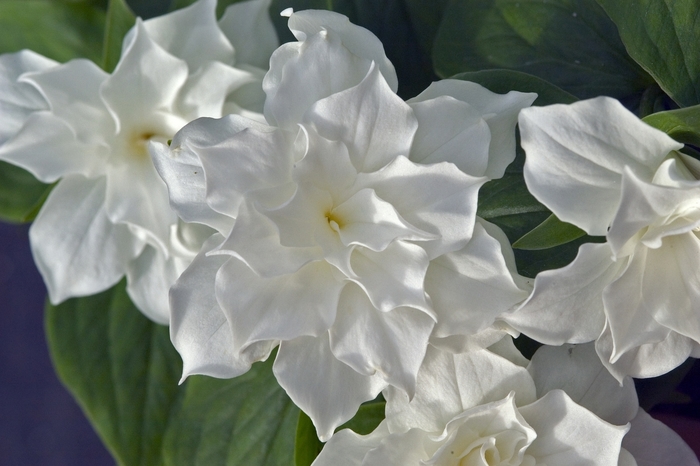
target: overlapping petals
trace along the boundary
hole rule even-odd
[[[88,60],[76,60],[60,65],[27,52],[3,58],[1,86],[9,86],[7,105],[14,123],[3,128],[16,128],[0,148],[0,158],[28,169],[45,183],[60,180],[31,229],[32,249],[48,288],[51,301],[55,304],[69,297],[92,294],[104,290],[126,275],[130,297],[145,314],[160,324],[169,322],[167,290],[198,252],[203,242],[215,230],[184,224],[170,207],[167,190],[151,161],[148,149],[149,141],[167,142],[184,124],[200,116],[220,117],[233,94],[257,82],[258,89],[238,103],[242,108],[249,104],[262,110],[261,76],[262,71],[251,65],[244,70],[233,67],[236,53],[226,34],[216,25],[216,0],[202,0],[189,7],[149,21],[139,21],[125,38],[121,58],[111,75]],[[235,35],[231,28],[246,21],[241,17],[247,10],[259,25],[265,22],[260,13],[270,2],[256,1],[229,12],[226,21],[228,33]],[[265,47],[251,46],[246,55],[260,64],[260,54],[269,49],[275,33],[264,38]],[[193,158],[188,168],[201,172],[201,164]],[[85,205],[79,212],[73,212],[77,205]],[[271,25],[264,29],[270,35]]]
[[[542,272],[535,281],[534,292],[511,323],[514,327],[548,344],[597,340],[596,347],[605,365],[620,381],[625,375],[652,377],[668,372],[700,348],[700,276],[696,268],[700,257],[700,184],[695,175],[696,162],[675,151],[682,146],[663,133],[645,125],[612,99],[599,98],[566,106],[527,109],[522,112],[520,119],[523,142],[527,155],[525,178],[532,193],[557,215],[592,234],[606,235],[607,243],[583,245],[573,263],[561,269]]]

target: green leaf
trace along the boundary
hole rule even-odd
[[[424,0],[404,0],[405,7],[408,13],[409,18],[423,52],[430,57],[433,47],[433,43],[441,22],[449,0],[434,0],[427,2]]]
[[[542,223],[513,243],[513,248],[527,250],[536,250],[547,249],[567,243],[584,236],[587,233],[574,225],[560,221],[553,213]]]
[[[318,440],[315,428],[310,418],[304,413],[300,412],[297,425],[295,445],[295,466],[307,466],[311,465],[322,449],[324,444]],[[385,416],[385,407],[386,403],[380,397],[380,400],[371,401],[362,405],[354,417],[349,421],[337,428],[336,432],[343,429],[350,429],[361,435],[367,435],[376,429]]]
[[[302,411],[300,411],[297,425],[295,442],[294,463],[295,466],[310,466],[321,451],[323,447],[323,443],[318,439],[316,431],[311,419]]]
[[[98,62],[100,62],[105,15],[102,10],[85,3],[67,3],[48,0],[5,0],[0,3],[0,53],[15,52],[26,48],[63,63],[74,58],[83,57]]]
[[[489,69],[510,69],[525,72],[547,80],[580,98],[608,95],[618,98],[623,98],[638,94],[651,83],[651,79],[627,55],[614,24],[594,0],[451,0],[446,10],[433,47],[433,59],[438,76],[447,77],[462,72]]]
[[[136,17],[124,0],[109,0],[104,36],[104,41],[102,64],[104,70],[111,73],[117,65],[121,55],[123,39],[126,34],[135,23]]]
[[[271,370],[272,358],[267,362],[255,364],[249,372],[236,379],[224,380],[195,376],[178,386],[182,367],[179,356],[170,342],[167,328],[153,323],[143,316],[130,302],[123,282],[114,288],[94,296],[69,300],[57,306],[46,306],[46,329],[50,352],[60,378],[74,395],[119,465],[170,465],[221,464],[255,466],[291,464],[293,452],[293,430],[299,412],[276,382]]]
[[[5,162],[0,161],[0,220],[16,223],[26,222],[32,220],[45,200],[53,186],[38,181],[31,173],[23,169]]]
[[[700,3],[696,0],[597,0],[618,27],[619,33],[630,56],[650,74],[667,94],[682,106],[700,105],[700,53],[698,53],[698,34],[700,30]]]
[[[666,133],[674,139],[680,142],[700,146],[700,104],[692,107],[655,113],[642,118],[644,122]]]
[[[460,73],[452,77],[452,79],[460,79],[477,83],[496,93],[505,94],[512,90],[523,92],[533,92],[539,95],[532,105],[542,106],[560,103],[565,104],[569,104],[578,100],[576,97],[556,86],[536,76],[517,71],[501,69],[486,70],[471,72]]]

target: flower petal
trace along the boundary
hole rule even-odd
[[[534,384],[526,369],[488,350],[457,354],[442,351],[429,346],[425,359],[417,377],[416,394],[411,400],[405,392],[389,386],[384,393],[386,401],[386,421],[392,433],[405,432],[414,427],[429,432],[441,432],[445,426],[455,415],[473,407],[503,399],[516,387],[515,399],[517,406],[533,402],[536,398]]]
[[[622,425],[632,420],[637,413],[639,406],[634,383],[631,378],[626,377],[622,386],[607,370],[602,364],[595,350],[594,343],[584,345],[542,346],[535,353],[528,368],[537,388],[537,393],[540,398],[553,389],[563,389],[572,400],[611,424]]]
[[[330,438],[336,428],[353,417],[362,403],[374,399],[386,385],[379,376],[368,377],[357,373],[350,367],[336,359],[330,348],[328,334],[325,332],[317,337],[301,337],[281,343],[277,357],[273,366],[273,371],[279,383],[294,402],[298,406],[311,418],[316,428],[319,439],[326,441]]]
[[[0,147],[0,159],[21,167],[27,170],[40,180],[47,183],[51,183],[65,176],[74,174],[93,178],[104,173],[108,152],[106,147],[100,145],[87,143],[77,140],[73,129],[61,119],[47,111],[37,111],[28,116],[21,129],[9,140]]]
[[[442,163],[430,165],[421,165],[410,161],[405,157],[399,156],[383,169],[373,173],[358,175],[357,188],[372,188],[379,198],[390,203],[406,222],[423,231],[438,236],[437,240],[421,241],[420,245],[428,254],[431,260],[447,252],[460,249],[467,243],[473,231],[476,214],[478,190],[487,178],[476,178],[466,174],[450,163]]]
[[[412,397],[414,393],[416,375],[423,360],[434,321],[430,316],[419,310],[410,308],[399,308],[386,312],[381,312],[372,305],[363,291],[354,285],[347,285],[340,296],[337,318],[330,330],[330,343],[333,354],[341,361],[347,364],[359,373],[367,376],[378,375],[389,384],[400,388]]]
[[[596,350],[602,362],[614,377],[621,382],[627,376],[638,378],[656,377],[664,374],[681,365],[691,354],[696,344],[692,340],[673,331],[668,331],[665,338],[661,341],[644,343],[623,353],[618,352],[614,353],[614,346],[612,334],[607,323],[605,329],[595,343]],[[613,360],[613,354],[615,354],[614,363]]]
[[[270,59],[270,69],[263,80],[263,89],[267,96],[264,107],[265,117],[269,124],[284,128],[290,128],[301,122],[303,116],[314,103],[333,94],[355,86],[363,80],[371,66],[371,61],[353,54],[343,45],[339,36],[332,31],[324,31],[311,37],[301,43],[286,43],[275,50]]]
[[[230,234],[222,245],[213,254],[230,254],[242,260],[257,274],[262,277],[275,277],[296,272],[307,263],[323,258],[323,252],[320,247],[288,247],[281,244],[279,230],[271,220],[246,202],[241,206],[239,215]]]
[[[402,241],[396,241],[388,245],[382,252],[375,252],[369,249],[358,247],[354,250],[351,259],[352,270],[356,273],[356,277],[349,277],[355,282],[366,292],[373,305],[378,309],[384,312],[403,306],[412,307],[434,315],[425,293],[423,285],[428,264],[428,259],[424,250],[418,246]]]
[[[201,251],[173,286],[170,293],[171,311],[170,334],[173,343],[183,360],[183,380],[190,375],[199,374],[222,378],[231,378],[243,374],[249,370],[253,362],[266,359],[275,345],[275,342],[261,342],[250,346],[242,353],[234,351],[241,346],[234,341],[230,323],[216,300],[215,289],[215,278],[218,271],[229,258],[225,256],[206,256],[207,252],[223,239],[220,235],[214,235],[206,242]]]
[[[204,171],[201,162],[194,152],[174,139],[170,146],[152,141],[149,145],[149,151],[156,170],[167,186],[171,206],[185,222],[197,222],[211,227],[223,234],[228,234],[233,224],[233,219],[217,212],[210,208],[206,201],[206,183]]]
[[[236,65],[247,64],[266,70],[269,66],[270,56],[280,44],[269,14],[271,0],[251,0],[236,3],[227,7],[218,23],[220,28],[235,49]]]
[[[349,429],[342,429],[332,436],[312,464],[315,466],[362,466],[367,464],[364,460],[369,451],[379,446],[388,434],[385,427],[385,423],[382,423],[371,433],[367,435],[360,435]]]
[[[530,106],[538,95],[534,93],[523,93],[516,91],[511,91],[503,95],[494,93],[476,83],[461,80],[449,79],[444,79],[432,83],[427,89],[414,98],[408,101],[412,106],[416,103],[438,98],[442,96],[448,96],[468,104],[479,113],[488,125],[491,134],[488,151],[488,166],[484,174],[468,173],[477,176],[484,175],[491,179],[499,178],[503,176],[506,167],[514,160],[516,144],[515,137],[515,128],[520,110]]]
[[[186,61],[188,65],[193,71],[210,61],[218,61],[228,64],[233,64],[234,58],[234,52],[233,47],[219,27],[216,18],[216,0],[200,0],[189,6],[167,14],[143,22],[143,28],[151,39],[170,54]],[[138,25],[129,31],[123,41],[122,61],[128,49],[135,40],[134,36],[138,34]]]
[[[134,304],[150,319],[159,324],[168,325],[170,318],[170,308],[168,300],[168,293],[170,288],[174,283],[187,264],[183,264],[174,257],[166,258],[162,251],[151,246],[147,245],[141,254],[129,264],[126,271],[127,279],[127,293]]]
[[[18,80],[22,74],[35,71],[42,71],[58,65],[58,63],[50,59],[29,50],[23,50],[16,53],[0,55],[0,146],[17,133],[31,114],[36,111],[49,109],[49,105],[38,90],[29,84]]]
[[[418,124],[411,108],[390,89],[376,66],[372,65],[365,78],[356,86],[336,93],[317,102],[311,106],[304,116],[304,122],[314,126],[318,133],[326,139],[343,142],[348,149],[352,163],[359,172],[373,172],[383,167],[400,155],[408,156]]]
[[[30,229],[29,235],[33,256],[46,284],[51,302],[57,304],[70,297],[84,296],[98,293],[116,284],[124,274],[128,263],[139,254],[144,244],[134,236],[125,225],[116,225],[109,221],[104,208],[105,184],[103,179],[89,180],[79,176],[67,176],[52,191]]]
[[[338,35],[342,41],[343,45],[348,48],[350,52],[359,57],[363,57],[375,62],[392,90],[396,92],[398,85],[398,80],[393,66],[386,56],[382,43],[373,33],[366,29],[351,23],[346,16],[331,11],[321,10],[306,10],[293,13],[290,17],[288,27],[299,41],[305,41],[309,37],[324,30],[329,30]]]
[[[607,423],[573,401],[562,390],[553,390],[532,404],[519,408],[520,412],[529,425],[537,432],[537,437],[527,450],[527,454],[536,458],[538,464],[565,465],[617,465],[622,440],[630,426],[618,426]]]
[[[664,133],[645,124],[615,100],[607,97],[601,97],[568,105],[554,105],[542,108],[526,108],[520,113],[519,122],[523,146],[527,155],[524,171],[525,180],[531,193],[557,215],[563,221],[575,224],[591,235],[605,235],[615,213],[620,195],[620,183],[623,170],[625,166],[641,178],[650,182],[657,167],[669,153],[683,147]]]
[[[270,278],[259,277],[237,258],[231,258],[221,267],[216,276],[216,292],[217,300],[231,324],[234,338],[238,345],[237,349],[243,349],[252,343],[268,340],[290,340],[302,336],[317,336],[326,332],[332,325],[336,317],[339,296],[345,283],[337,280],[326,262],[311,262],[294,273]]]
[[[435,330],[435,337],[442,338],[456,334],[471,335],[476,334],[493,324],[500,315],[512,309],[528,297],[528,292],[519,288],[514,281],[503,256],[500,242],[489,235],[481,223],[476,223],[472,237],[465,247],[458,251],[447,253],[431,261],[426,275],[425,290],[431,298],[438,320]]]
[[[612,261],[610,247],[606,244],[598,244],[586,243],[579,248],[578,254],[572,263],[562,268],[541,272],[536,276],[533,293],[521,307],[509,314],[503,316],[503,320],[518,330],[540,342],[551,345],[560,345],[564,343],[582,343],[594,340],[601,333],[605,320],[605,316],[602,295],[604,290],[620,273],[625,264]]]
[[[654,419],[640,408],[636,416],[631,422],[631,429],[624,438],[622,442],[623,447],[633,455],[637,462],[637,466],[674,466],[678,465],[693,466],[700,464],[696,455],[678,434],[662,423]]]
[[[123,54],[112,75],[105,79],[100,89],[100,95],[115,121],[119,133],[124,133],[142,125],[150,123],[154,113],[161,111],[168,113],[172,111],[178,93],[187,79],[188,67],[186,63],[163,50],[157,43],[150,38],[143,22],[138,18],[133,38],[123,50]]]
[[[461,170],[473,176],[485,176],[489,161],[489,145],[491,138],[491,132],[488,125],[479,112],[468,104],[447,96],[437,98],[410,104],[418,121],[418,129],[416,133],[409,157],[412,161],[425,164],[441,162],[452,162]]]

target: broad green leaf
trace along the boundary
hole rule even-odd
[[[434,40],[440,25],[445,10],[449,0],[435,0],[428,2],[421,0],[404,0],[405,7],[418,40],[421,47],[426,56],[431,56]]]
[[[80,57],[87,58],[99,63],[102,49],[102,38],[105,19],[104,11],[85,3],[67,3],[48,0],[5,0],[0,3],[0,53],[14,52],[26,48],[58,61],[63,62]]]
[[[667,94],[682,106],[700,105],[700,54],[698,50],[698,38],[700,34],[700,3],[696,0],[597,0],[617,26],[620,35],[630,56],[650,74]]]
[[[295,466],[310,466],[321,451],[323,447],[323,443],[318,439],[316,431],[311,419],[302,411],[300,411],[297,425],[295,442],[294,463]]]
[[[181,360],[169,341],[168,328],[152,323],[131,304],[123,282],[114,288],[94,296],[69,300],[58,306],[47,306],[46,328],[50,352],[60,378],[77,399],[119,465],[165,465],[220,464],[253,466],[292,464],[294,427],[299,412],[276,382],[271,372],[272,357],[268,362],[255,364],[249,372],[236,379],[224,380],[193,376],[180,386]]]
[[[505,94],[512,90],[523,92],[533,92],[539,95],[532,105],[539,106],[544,106],[558,103],[569,104],[577,101],[576,97],[554,85],[536,76],[517,71],[501,69],[460,73],[452,77],[452,79],[460,79],[477,83],[496,93]]]
[[[653,82],[627,55],[614,24],[594,0],[450,0],[433,46],[433,59],[438,76],[447,77],[462,72],[489,69],[510,69],[525,72],[547,80],[579,98],[586,98],[602,95],[623,98],[638,94]]]
[[[121,55],[123,39],[126,34],[135,23],[136,17],[130,8],[124,0],[110,0],[108,8],[103,42],[104,44],[103,51],[102,66],[105,71],[112,73],[117,64]]]
[[[30,173],[23,169],[4,162],[0,162],[0,220],[16,223],[26,222],[33,219],[51,190],[52,186],[40,182]]]
[[[151,15],[156,12],[163,5],[159,0],[129,0],[129,2],[134,8],[136,12],[138,7],[139,8],[149,12]],[[217,17],[221,17],[228,6],[245,0],[218,0],[216,9],[217,13]],[[172,11],[186,7],[194,3],[197,0],[173,0],[170,5],[169,10]],[[271,7],[270,10],[271,15],[278,16],[282,10],[277,10]],[[273,6],[275,1],[273,0]]]
[[[295,445],[295,466],[309,466],[318,455],[323,447],[323,443],[318,440],[315,428],[310,418],[305,413],[300,412],[297,425]],[[340,430],[348,428],[361,435],[367,435],[373,431],[385,417],[385,401],[380,399],[363,404],[359,409],[356,415],[349,421],[336,429],[336,432]]]
[[[584,236],[586,233],[574,225],[560,221],[553,213],[542,223],[513,243],[513,248],[527,250],[536,250],[547,249],[564,244]]]
[[[642,120],[646,123],[666,133],[679,142],[692,144],[696,146],[700,146],[700,104],[692,107],[656,113],[647,116]]]

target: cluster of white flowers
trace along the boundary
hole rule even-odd
[[[338,14],[325,11],[284,11],[296,41],[279,46],[268,15],[269,0],[252,0],[232,5],[217,23],[214,0],[201,0],[190,7],[149,21],[139,21],[125,38],[121,60],[111,75],[85,59],[59,64],[27,51],[0,58],[0,159],[26,168],[45,183],[58,181],[30,230],[31,247],[53,303],[106,290],[126,275],[128,295],[153,321],[170,325],[172,342],[184,360],[183,379],[195,373],[224,378],[237,377],[276,351],[273,371],[280,385],[313,422],[322,441],[330,440],[315,465],[425,464],[444,465],[698,465],[697,459],[677,435],[639,409],[631,378],[661,375],[700,353],[700,162],[678,152],[682,145],[638,120],[613,99],[601,98],[565,106],[530,108],[537,95],[513,91],[501,96],[471,82],[442,79],[408,102],[397,96],[398,78],[377,37]],[[584,245],[572,265],[539,274],[534,283],[518,274],[508,238],[498,227],[476,216],[479,188],[502,175],[515,157],[517,121],[526,153],[525,178],[530,192],[560,218],[608,241]],[[382,392],[387,402],[385,421],[367,437],[336,429]],[[597,339],[595,344],[541,348],[528,363],[511,343],[522,332],[545,344],[584,343]]]

